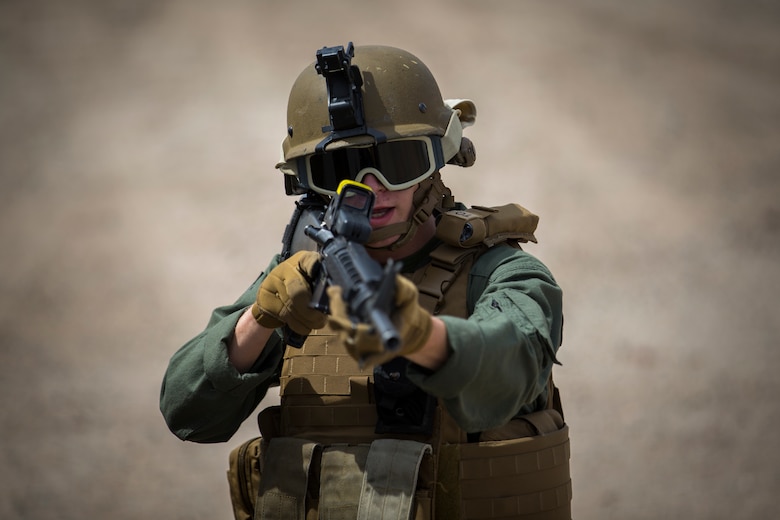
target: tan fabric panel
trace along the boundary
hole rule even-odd
[[[227,473],[231,501],[235,520],[249,520],[253,517],[257,495],[259,488],[262,469],[263,446],[264,442],[261,437],[256,437],[245,442],[233,449],[229,455],[229,467]]]
[[[504,497],[517,495],[517,489],[530,493],[540,492],[558,487],[562,483],[566,483],[570,479],[569,466],[564,463],[545,470],[529,471],[520,475],[512,471],[505,471],[507,468],[499,468],[488,477],[481,479],[478,485],[464,484],[461,494],[462,500],[470,500],[494,496]]]
[[[474,259],[480,249],[464,249],[442,244],[431,253],[431,262],[422,270],[422,274],[415,273],[413,279],[417,284],[420,295],[420,305],[433,313],[464,317],[468,315],[466,307],[467,277]]]
[[[461,502],[459,476],[458,469],[460,444],[445,444],[438,447],[437,468],[437,488],[434,496],[435,506],[435,518],[441,520],[457,520],[461,518]]]
[[[321,353],[313,354],[306,354],[299,351],[285,357],[287,368],[283,373],[286,374],[296,373],[327,374],[350,374],[363,372],[356,361],[344,350],[329,346],[326,352],[324,348]],[[313,341],[324,341],[324,336],[314,336]]]
[[[282,413],[283,420],[288,424],[298,425],[334,427],[339,426],[375,426],[377,418],[375,404],[357,405],[311,406],[285,406]]]
[[[357,516],[364,476],[363,471],[369,451],[369,446],[365,445],[355,446],[340,445],[323,449],[320,473],[329,477],[320,479],[319,500],[319,518],[329,520],[354,520]]]
[[[482,432],[480,440],[484,442],[514,439],[544,434],[553,433],[561,429],[565,424],[562,417],[558,411],[554,409],[546,409],[519,417],[500,427]]]
[[[378,439],[371,444],[365,466],[365,475],[363,480],[357,519],[362,520],[386,519],[391,520],[408,519],[411,515],[420,468],[424,455],[430,455],[432,450],[430,445],[414,441],[395,439]]]
[[[518,204],[507,204],[502,206],[491,207],[477,206],[462,210],[451,210],[443,215],[437,227],[437,236],[454,246],[465,248],[476,246],[482,243],[491,246],[511,239],[536,242],[534,234],[540,218],[531,212]]]
[[[460,464],[459,469],[462,480],[480,480],[488,478],[499,478],[508,476],[540,471],[567,464],[570,457],[570,448],[568,436],[568,425],[551,434],[502,441],[481,442],[462,445],[460,451]]]
[[[306,494],[308,486],[309,472],[312,461],[317,455],[320,449],[319,445],[303,440],[288,438],[277,438],[271,440],[265,453],[263,465],[264,474],[261,480],[255,506],[254,518],[266,520],[304,520],[306,513]]]
[[[567,425],[552,433],[517,439],[463,444],[454,453],[459,459],[458,465],[460,484],[461,511],[464,518],[486,519],[513,518],[518,516],[543,514],[543,518],[570,518],[571,485],[569,465],[570,449]]]
[[[571,481],[567,482],[553,489],[549,489],[541,492],[502,498],[489,498],[463,501],[463,518],[478,520],[485,520],[514,519],[521,518],[525,520],[569,520],[571,516],[570,506],[571,494]]]
[[[283,380],[282,387],[284,394],[288,394],[339,395],[349,395],[351,387],[349,377],[339,376],[332,376],[321,374],[310,374],[303,377],[288,377]]]
[[[280,380],[280,396],[307,395],[328,395],[351,396],[355,377],[362,377],[363,385],[362,396],[367,393],[367,382],[371,375],[371,369],[362,370],[354,359],[349,355],[344,347],[331,340],[335,337],[328,329],[320,329],[312,333],[302,349],[288,348],[285,353]]]

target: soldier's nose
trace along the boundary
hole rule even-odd
[[[374,192],[383,191],[387,189],[374,174],[368,173],[359,181],[370,187]]]

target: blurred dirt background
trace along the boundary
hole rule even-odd
[[[778,518],[780,353],[780,7],[776,2],[571,0],[565,1],[239,1],[1,0],[0,23],[0,517],[7,519],[230,519],[225,473],[228,450],[256,432],[251,419],[229,444],[203,446],[180,442],[167,431],[158,410],[159,382],[171,354],[204,325],[212,308],[237,298],[276,251],[294,200],[285,197],[275,163],[284,134],[287,93],[295,77],[323,45],[382,43],[406,48],[419,56],[435,73],[445,97],[468,97],[478,103],[478,122],[466,132],[476,143],[479,161],[471,170],[445,169],[445,179],[461,200],[477,205],[517,201],[541,215],[539,244],[528,249],[549,265],[566,292],[566,332],[556,375],[571,428],[574,513],[579,519]]]

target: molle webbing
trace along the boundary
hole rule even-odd
[[[345,443],[366,443],[376,438],[374,431],[377,419],[371,380],[372,374],[370,369],[362,370],[342,345],[337,342],[333,332],[326,328],[312,331],[302,349],[286,348],[280,379],[281,411],[281,435],[305,438],[322,443],[336,442]]]
[[[445,446],[440,455],[440,477],[443,482],[460,482],[452,487],[443,487],[448,491],[440,491],[441,496],[437,497],[437,517],[479,519],[519,518],[531,520],[570,518],[571,484],[569,469],[570,448],[567,425],[556,431],[543,435],[518,439]],[[442,517],[447,507],[452,508],[454,503],[460,509]],[[445,471],[457,470],[457,475],[444,475]],[[457,494],[448,494],[453,488]]]

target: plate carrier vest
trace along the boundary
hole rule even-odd
[[[408,395],[417,387],[398,381],[404,371],[392,362],[381,367],[361,369],[328,328],[313,331],[301,349],[286,347],[280,379],[281,405],[263,410],[257,417],[262,436],[248,441],[231,451],[228,475],[236,520],[395,519],[435,520],[520,518],[527,519],[571,519],[568,426],[564,423],[558,390],[549,378],[546,409],[517,418],[504,427],[471,435],[460,429],[441,404],[417,389],[424,397]],[[467,317],[468,274],[477,257],[496,244],[536,241],[533,235],[538,217],[515,204],[494,208],[476,207],[445,212],[437,227],[437,236],[444,242],[431,253],[431,262],[409,276],[419,289],[420,304],[434,314]],[[398,429],[396,422],[408,415],[423,426]],[[379,377],[388,392],[378,393]]]

